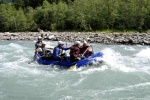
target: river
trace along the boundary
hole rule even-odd
[[[76,70],[70,71],[71,70],[57,68],[56,66],[44,65],[40,65],[36,62],[28,64],[28,62],[32,61],[33,56],[34,52],[34,47],[35,41],[0,41],[0,100],[149,100],[150,98],[150,47],[148,46],[134,45],[136,46],[124,45],[112,45],[96,44],[92,44],[94,49],[94,53],[100,51],[104,53],[103,59],[103,63],[98,64],[91,66],[83,67]],[[57,42],[45,41],[53,46],[57,46]],[[69,47],[72,43],[68,43]]]

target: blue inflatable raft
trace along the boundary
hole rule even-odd
[[[76,62],[70,62],[69,59],[70,59],[68,56],[68,60],[56,61],[57,60],[48,59],[44,59],[43,56],[42,58],[40,54],[37,54],[37,61],[39,64],[48,65],[57,65],[62,66],[68,68],[69,68],[74,65],[76,65],[77,68],[88,65],[92,64],[101,60],[98,58],[102,58],[103,54],[102,52],[97,52],[99,53],[96,53],[91,56],[89,56],[89,57]]]

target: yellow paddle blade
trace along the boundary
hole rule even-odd
[[[78,64],[76,64],[72,66],[71,65],[70,70],[76,70],[77,69],[76,66]]]

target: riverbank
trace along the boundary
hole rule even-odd
[[[115,33],[117,32],[111,33],[103,33],[85,32],[24,32],[12,33],[6,32],[4,33],[0,33],[0,40],[37,40],[38,35],[43,37],[43,40],[58,41],[60,40],[68,42],[68,41],[71,42],[78,40],[81,41],[85,40],[89,42],[90,43],[94,43],[111,44],[117,44],[134,45],[150,45],[150,32],[144,33]]]

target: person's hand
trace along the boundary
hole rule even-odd
[[[38,43],[38,46],[42,46],[41,42],[39,45]]]
[[[76,58],[79,60],[81,60],[81,58],[79,57]]]

